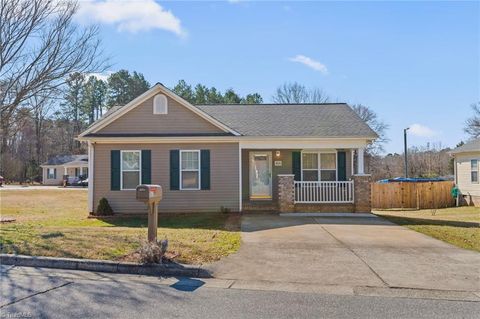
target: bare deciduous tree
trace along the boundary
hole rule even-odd
[[[310,103],[325,103],[329,102],[329,98],[322,90],[317,88],[309,89],[302,85],[296,82],[292,83],[285,83],[278,88],[272,98],[275,103],[289,104]]]
[[[386,137],[386,132],[390,126],[384,122],[379,119],[377,114],[370,108],[361,104],[352,105],[352,108],[358,116],[370,126],[370,128],[376,132],[378,136],[374,143],[370,144],[367,148],[367,152],[372,155],[377,155],[384,152],[384,144],[390,140]]]
[[[465,132],[475,138],[480,137],[480,102],[471,105],[471,107],[473,111],[473,116],[466,121],[466,126],[464,130]]]
[[[49,96],[44,95],[40,96],[36,95],[30,99],[31,110],[30,115],[34,125],[35,135],[35,161],[39,166],[44,157],[44,143],[46,135],[45,132],[45,123],[53,107],[52,95],[57,93],[53,90]]]
[[[8,147],[8,140],[11,136],[9,128],[14,125],[15,115],[19,108],[34,96],[48,95],[48,93],[64,84],[67,75],[74,72],[86,73],[96,71],[104,71],[105,61],[100,58],[102,54],[98,37],[98,28],[94,26],[87,28],[81,28],[72,21],[74,15],[77,9],[77,3],[73,1],[35,0],[0,0],[0,127],[2,136],[1,141],[2,167],[5,153]]]

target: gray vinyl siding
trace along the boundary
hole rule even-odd
[[[107,198],[115,213],[147,213],[146,205],[135,200],[135,190],[110,191],[110,150],[151,150],[152,183],[161,185],[163,189],[163,199],[159,206],[160,212],[206,212],[219,211],[221,206],[225,207],[233,211],[238,211],[239,207],[239,148],[238,143],[223,143],[193,144],[96,144],[94,152],[94,205],[95,210],[101,197]],[[173,149],[193,150],[210,149],[211,190],[170,190],[170,152]]]
[[[189,133],[223,133],[224,131],[215,126],[172,99],[168,97],[168,114],[153,114],[153,96],[119,118],[96,133],[160,133],[169,134],[180,133],[184,134]]]
[[[278,175],[283,174],[292,174],[292,152],[302,150],[284,149],[280,149],[280,157],[275,156],[277,149],[264,150],[244,149],[242,152],[242,199],[245,201],[249,200],[250,192],[249,187],[249,156],[250,152],[258,152],[267,151],[272,153],[272,198],[275,203],[278,199]],[[344,150],[346,153],[346,173],[347,179],[350,179],[352,175],[351,164],[351,150]],[[282,166],[275,166],[274,161],[282,161]]]

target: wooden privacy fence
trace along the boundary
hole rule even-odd
[[[402,182],[380,183],[372,183],[371,201],[373,209],[386,209],[397,208],[420,209],[429,209],[451,207],[455,205],[455,201],[451,194],[451,190],[454,184],[450,181],[442,181],[440,182]]]

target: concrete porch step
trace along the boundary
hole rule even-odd
[[[275,203],[271,201],[253,201],[255,202],[249,201],[244,201],[243,204],[243,211],[245,212],[249,212],[270,211],[278,211],[278,205]]]

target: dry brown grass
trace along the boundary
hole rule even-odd
[[[123,259],[135,252],[146,237],[147,216],[129,217],[111,217],[103,219],[88,219],[87,206],[87,192],[83,190],[50,190],[0,190],[0,216],[14,217],[17,221],[0,225],[0,243],[2,252],[35,255],[115,260]],[[219,214],[198,214],[161,216],[158,231],[159,238],[169,238],[169,254],[177,256],[176,261],[195,264],[215,261],[238,250],[240,244],[239,221],[236,217],[218,213]]]

